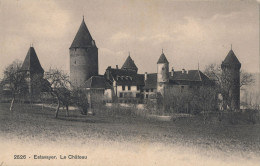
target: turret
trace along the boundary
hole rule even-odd
[[[164,93],[165,86],[169,83],[169,63],[162,50],[162,53],[157,63],[157,91],[161,92],[162,96]]]
[[[137,74],[138,69],[131,57],[130,56],[130,52],[129,55],[121,68],[122,69],[131,70],[136,71]]]
[[[228,54],[224,60],[221,65],[223,82],[223,86],[224,90],[222,95],[226,96],[226,100],[224,97],[225,102],[227,102],[227,104],[231,106],[231,109],[235,110],[239,110],[240,108],[240,72],[241,64],[237,58],[235,54],[231,47],[231,49]],[[229,103],[230,100],[230,105]]]
[[[44,71],[41,65],[34,48],[35,47],[31,46],[30,47],[25,58],[24,62],[23,62],[21,70],[26,73],[26,80],[28,84],[28,89],[29,93],[33,93],[33,81],[34,81],[36,86],[38,80],[39,82],[41,78],[42,80],[44,73]]]
[[[98,49],[86,25],[83,16],[83,19],[78,31],[69,49],[70,51],[70,80],[73,86],[78,87],[79,87],[92,76],[94,76],[98,75]]]

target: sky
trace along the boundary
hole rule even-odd
[[[41,64],[45,71],[52,67],[60,68],[69,73],[69,48],[82,21],[83,15],[87,26],[98,48],[99,54],[99,74],[104,74],[105,69],[109,66],[115,67],[117,65],[121,68],[129,53],[139,69],[139,73],[149,72],[157,72],[156,65],[163,48],[163,50],[170,64],[170,68],[177,70],[185,69],[190,70],[199,68],[203,71],[208,64],[215,63],[220,64],[231,49],[231,43],[234,52],[242,64],[242,69],[251,72],[259,72],[259,9],[257,1],[253,0],[220,0],[216,1],[212,0],[205,1],[155,0],[110,0],[108,1],[102,0],[5,0],[0,0],[0,77],[2,77],[4,68],[13,61],[17,59],[23,61],[32,42]]]

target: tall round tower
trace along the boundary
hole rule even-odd
[[[79,87],[92,76],[98,75],[98,49],[96,46],[95,42],[92,38],[90,33],[85,23],[84,18],[75,37],[69,49],[70,51],[70,80],[73,86],[78,87]]]
[[[169,80],[169,63],[162,50],[162,53],[157,63],[157,91],[161,93],[163,96],[164,94],[164,90],[166,85],[168,84]]]
[[[239,62],[231,47],[231,49],[228,54],[224,60],[221,65],[222,73],[222,80],[224,93],[227,93],[221,95],[226,95],[226,97],[224,97],[225,102],[230,103],[231,108],[229,109],[238,110],[240,109],[240,73],[241,63]]]

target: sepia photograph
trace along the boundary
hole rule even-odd
[[[0,166],[51,166],[55,165],[66,166],[235,166],[260,166],[260,0],[53,0],[0,0]]]

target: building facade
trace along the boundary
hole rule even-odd
[[[124,103],[129,102],[141,103],[150,100],[158,98],[158,94],[159,95],[164,98],[164,94],[168,89],[174,90],[180,92],[184,92],[199,88],[203,86],[212,85],[212,81],[204,74],[199,70],[189,70],[187,71],[184,69],[180,71],[169,70],[169,63],[164,53],[162,53],[159,58],[157,62],[157,73],[152,73],[138,74],[138,69],[134,62],[129,55],[120,70],[117,64],[116,68],[108,67],[104,75],[107,81],[111,86],[113,90],[113,98],[120,102]],[[130,64],[132,65],[125,65]]]
[[[121,68],[122,69],[119,69],[117,64],[116,68],[111,68],[111,66],[108,67],[105,72],[104,76],[108,83],[112,86],[113,90],[113,101],[124,102],[133,102],[138,103],[139,101],[140,103],[143,98],[144,74],[139,74],[137,73],[138,69],[135,64],[131,57],[129,55],[124,63]]]

